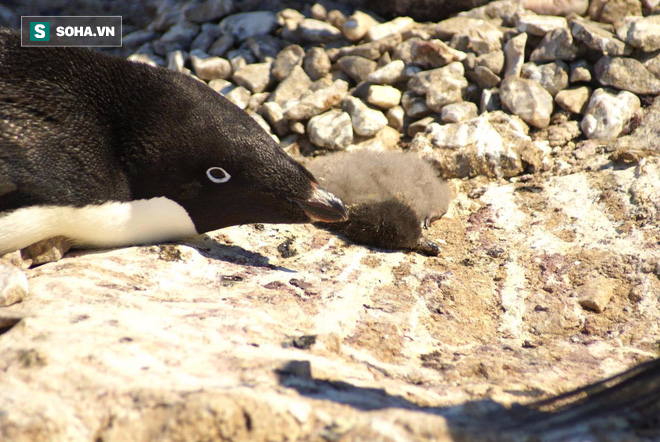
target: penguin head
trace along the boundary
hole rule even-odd
[[[210,88],[194,80],[178,75],[172,78],[180,85],[175,90],[184,92],[176,97],[179,103],[169,103],[170,97],[164,95],[153,120],[162,121],[162,112],[171,112],[166,121],[176,121],[176,127],[164,127],[150,132],[139,150],[150,156],[149,160],[141,163],[151,167],[155,164],[172,165],[165,170],[151,169],[151,177],[143,176],[138,181],[141,195],[164,196],[180,204],[188,213],[199,233],[234,225],[253,223],[276,223],[335,222],[347,220],[346,210],[341,200],[319,186],[313,175],[288,155],[250,116]],[[162,156],[158,161],[154,161],[154,156]]]

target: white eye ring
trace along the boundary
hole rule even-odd
[[[224,183],[228,182],[231,178],[231,176],[227,171],[222,168],[218,167],[210,167],[206,172],[206,174],[210,181],[211,181],[215,183]],[[220,171],[220,172],[225,175],[220,178],[215,177],[212,173],[215,171]]]

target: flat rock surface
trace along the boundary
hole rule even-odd
[[[184,436],[195,439],[359,439],[488,438],[475,430],[491,408],[529,402],[587,384],[655,356],[660,329],[659,234],[657,227],[660,161],[652,158],[641,165],[510,183],[481,179],[449,181],[456,197],[447,216],[433,224],[426,236],[442,245],[442,254],[437,258],[352,245],[311,225],[242,226],[225,229],[178,244],[70,253],[64,259],[26,271],[31,289],[20,304],[1,308],[0,365],[3,375],[0,408],[0,439],[16,441],[61,440],[174,440]],[[581,287],[600,278],[608,280],[608,297],[600,314],[580,306]],[[642,209],[656,218],[637,217]]]

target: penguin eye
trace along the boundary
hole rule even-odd
[[[214,183],[223,183],[227,182],[231,179],[231,175],[227,171],[222,168],[218,167],[212,167],[206,170],[206,174],[210,181]]]

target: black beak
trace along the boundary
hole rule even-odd
[[[345,206],[342,201],[331,193],[317,186],[317,183],[312,183],[313,193],[309,199],[305,200],[294,200],[303,210],[310,219],[314,222],[324,222],[329,223],[345,221],[348,219]]]

